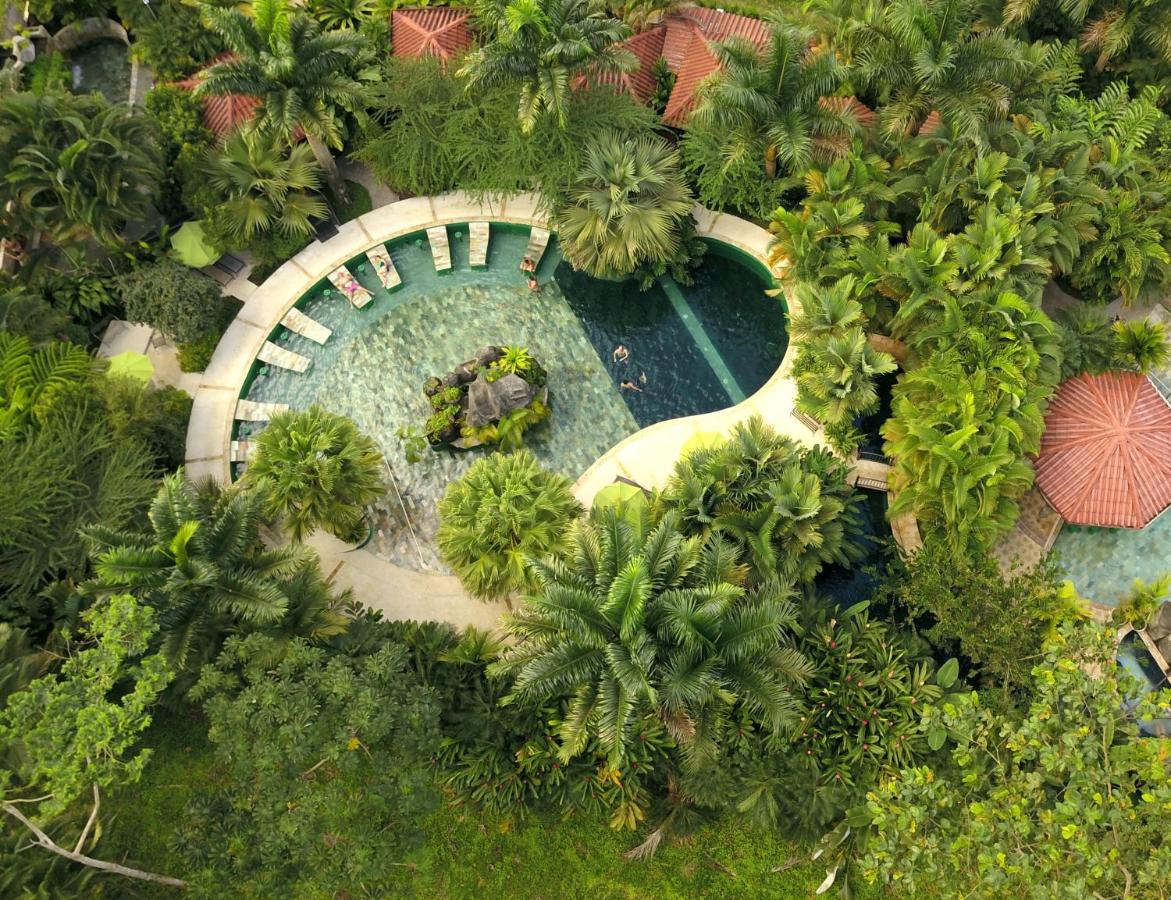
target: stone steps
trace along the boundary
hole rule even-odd
[[[446,226],[434,226],[426,230],[436,271],[440,273],[449,272],[452,268],[449,239]]]
[[[490,227],[488,222],[471,222],[469,226],[470,235],[469,266],[473,269],[486,269],[490,235]]]
[[[303,373],[307,371],[311,363],[309,358],[295,352],[279,346],[271,341],[265,341],[256,358],[265,363],[299,373]]]
[[[281,323],[286,328],[319,344],[325,344],[332,334],[332,330],[294,307],[282,318]]]

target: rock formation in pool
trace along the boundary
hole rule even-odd
[[[550,402],[546,370],[524,347],[489,345],[442,377],[430,377],[423,388],[433,411],[426,424],[426,437],[433,447],[444,446],[467,449],[487,444],[498,444],[504,449],[515,449],[521,445],[526,430],[549,416]]]

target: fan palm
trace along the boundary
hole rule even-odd
[[[853,297],[855,292],[854,278],[846,277],[824,287],[808,282],[801,282],[794,287],[793,296],[799,311],[791,315],[789,325],[790,339],[799,344],[841,334],[861,324],[865,320],[861,306]]]
[[[875,377],[894,371],[898,365],[890,355],[872,348],[864,331],[859,326],[840,334],[834,334],[802,344],[795,368],[798,390],[797,404],[801,409],[827,425],[837,425],[873,411],[878,406],[879,396],[874,381]]]
[[[603,0],[480,0],[475,7],[476,17],[489,39],[468,57],[461,71],[472,90],[507,85],[520,86],[518,113],[524,132],[530,133],[543,116],[553,116],[562,129],[566,125],[570,93],[579,77],[610,72],[631,71],[637,63],[632,54],[618,45],[632,34],[631,29],[608,14]]]
[[[226,222],[226,230],[231,238],[244,241],[274,228],[286,235],[308,235],[314,233],[311,219],[324,217],[327,213],[326,205],[314,192],[320,188],[320,170],[308,148],[300,143],[286,150],[270,135],[250,129],[235,132],[221,148],[210,148],[204,156],[204,168],[209,184],[223,199],[221,206]]]
[[[733,541],[751,563],[754,580],[779,578],[786,584],[810,583],[828,563],[847,565],[861,557],[860,534],[859,499],[845,481],[845,468],[823,450],[806,450],[772,430],[757,416],[736,425],[723,445],[695,450],[679,460],[662,498],[678,510],[685,533],[704,535],[715,533]]]
[[[244,95],[261,99],[254,124],[290,145],[299,133],[303,134],[326,178],[334,197],[344,204],[349,199],[329,147],[341,148],[343,135],[342,113],[360,111],[362,92],[356,73],[366,49],[366,39],[348,28],[322,33],[317,21],[285,0],[254,0],[249,15],[234,6],[222,7],[204,3],[203,12],[206,23],[223,41],[233,55],[209,67],[196,92],[201,95]]]
[[[683,249],[680,235],[693,206],[690,191],[679,169],[679,155],[661,139],[650,135],[627,143],[616,132],[600,136],[587,147],[584,166],[569,191],[566,204],[558,210],[555,218],[562,250],[573,266],[597,277],[628,276],[644,265],[672,261]]]
[[[180,473],[166,477],[149,511],[150,530],[146,533],[121,532],[102,526],[90,526],[84,533],[93,542],[95,578],[86,589],[101,594],[130,593],[158,609],[163,651],[176,668],[192,671],[212,658],[228,633],[243,628],[272,628],[282,621],[289,607],[289,597],[280,580],[295,573],[306,561],[302,550],[292,544],[266,550],[259,536],[263,499],[259,491],[221,491],[213,482],[197,486],[186,481]]]
[[[683,537],[676,513],[668,513],[649,534],[609,511],[602,521],[582,520],[573,529],[569,554],[534,564],[538,587],[521,612],[506,618],[506,628],[516,642],[490,670],[514,676],[510,700],[537,702],[565,696],[569,704],[560,724],[561,758],[567,762],[596,737],[614,769],[621,766],[636,739],[638,723],[648,716],[660,716],[694,762],[711,757],[717,732],[735,702],[776,733],[792,725],[799,707],[788,689],[809,675],[809,664],[791,645],[789,630],[796,610],[774,581],[751,593],[742,586],[745,574],[732,547],[718,538]]]
[[[517,590],[535,586],[527,564],[531,557],[541,557],[563,548],[568,525],[582,510],[572,495],[569,482],[563,476],[543,470],[529,452],[523,451],[512,454],[494,454],[479,460],[458,480],[451,483],[439,505],[440,523],[436,541],[444,561],[454,569],[464,587],[475,597],[487,600],[505,597]]]
[[[848,76],[831,48],[814,46],[811,31],[775,20],[768,46],[762,55],[755,45],[743,39],[732,39],[715,44],[713,50],[722,71],[701,87],[691,123],[721,136],[724,155],[730,162],[747,155],[760,159],[768,178],[775,178],[780,166],[787,172],[803,172],[812,161],[823,161],[848,151],[850,138],[860,125],[849,104],[829,99]]]
[[[22,93],[7,93],[0,102],[0,204],[7,207],[8,226],[31,239],[42,234],[57,243],[94,239],[111,248],[121,243],[120,231],[126,222],[146,218],[161,174],[162,157],[154,121],[134,107],[125,104],[111,105],[98,95],[80,96],[54,92],[39,96]]]
[[[257,439],[245,476],[247,483],[260,487],[269,514],[280,520],[293,541],[300,542],[316,529],[322,528],[342,540],[357,541],[364,535],[365,507],[382,496],[384,459],[376,444],[360,432],[351,420],[315,405],[304,411],[289,411],[274,415]]]
[[[868,5],[864,17],[855,23],[855,69],[858,79],[876,94],[881,104],[880,119],[886,132],[896,138],[915,131],[933,111],[938,111],[955,133],[979,139],[986,121],[1006,116],[1014,85],[1024,75],[1023,47],[998,29],[978,24],[978,0],[893,0],[889,3]]]

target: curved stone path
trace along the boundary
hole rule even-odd
[[[483,221],[549,227],[532,193],[484,203],[459,192],[393,202],[343,225],[331,240],[312,243],[282,266],[244,300],[244,306],[224,334],[195,394],[187,438],[186,471],[191,478],[210,476],[225,482],[230,479],[229,445],[236,403],[251,365],[264,342],[304,292],[345,262],[375,245],[434,226]],[[777,431],[808,445],[816,443],[816,433],[792,414],[797,389],[790,375],[794,354],[791,344],[776,373],[760,390],[740,404],[713,413],[661,422],[636,432],[606,452],[574,484],[574,492],[587,508],[598,491],[621,475],[649,488],[663,487],[685,442],[697,432],[724,432],[742,420],[758,414]],[[454,576],[423,573],[397,566],[364,551],[353,551],[329,535],[317,534],[308,543],[320,554],[322,569],[337,587],[351,588],[360,601],[394,619],[439,620],[458,626],[492,627],[506,607],[501,603],[486,604],[467,596]],[[740,218],[696,207],[697,233],[739,249],[766,266],[770,233]]]

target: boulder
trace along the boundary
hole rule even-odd
[[[532,399],[542,390],[537,386],[531,385],[515,374],[507,374],[493,383],[479,378],[471,384],[468,391],[466,424],[471,427],[479,427],[499,420],[514,410],[528,406]]]

